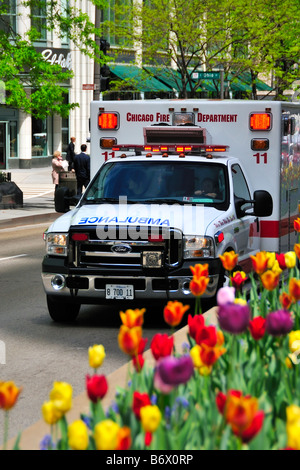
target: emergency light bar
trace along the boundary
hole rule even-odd
[[[230,146],[218,145],[213,146],[209,145],[187,145],[189,146],[181,145],[132,145],[126,144],[112,147],[112,151],[137,152],[143,152],[164,153],[162,154],[171,153],[178,153],[199,154],[219,152],[227,152]]]

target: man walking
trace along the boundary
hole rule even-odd
[[[82,194],[83,186],[86,188],[90,180],[90,156],[86,152],[87,148],[87,144],[81,144],[81,153],[76,155],[74,161],[74,167],[76,175],[77,181],[77,195],[81,196]]]
[[[67,148],[66,159],[68,162],[68,171],[70,171],[73,169],[74,169],[75,148],[75,143],[76,139],[75,137],[71,137],[70,142]]]

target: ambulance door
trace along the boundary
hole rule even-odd
[[[251,262],[250,255],[253,254],[259,250],[258,222],[256,217],[249,215],[244,216],[239,219],[236,213],[236,218],[233,224],[233,235],[238,248],[239,260],[239,264],[245,272],[249,272],[251,268]],[[231,170],[232,182],[233,184],[234,198],[242,198],[246,200],[251,200],[252,198],[247,182],[242,169],[238,163],[232,165]],[[244,209],[251,209],[253,205],[249,204],[242,207]]]

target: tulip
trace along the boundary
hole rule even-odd
[[[297,331],[291,331],[289,334],[289,348],[291,353],[299,353],[300,349],[300,330],[295,330]]]
[[[201,329],[198,329],[195,339],[197,344],[200,345],[205,344],[210,347],[214,347],[217,343],[217,331],[215,326],[205,326]]]
[[[296,232],[300,232],[300,218],[298,218],[294,220],[294,229]]]
[[[269,269],[273,270],[273,268],[276,262],[276,256],[275,252],[266,252],[266,255],[268,259],[267,269]]]
[[[209,278],[204,276],[198,278],[194,277],[193,278],[190,282],[190,285],[189,285],[191,293],[196,297],[200,297],[201,296],[206,292],[207,286],[209,282]]]
[[[169,337],[167,334],[163,334],[157,333],[153,338],[151,344],[151,350],[153,357],[157,360],[163,357],[170,356],[172,353],[174,345],[174,338],[173,336]]]
[[[190,268],[192,272],[194,278],[207,277],[208,277],[209,274],[208,267],[210,265],[206,264],[197,264],[194,266],[190,266]]]
[[[138,355],[132,358],[132,362],[135,369],[137,373],[141,372],[141,371],[143,368],[145,360],[144,359],[142,354],[138,354]]]
[[[94,433],[94,437],[97,450],[116,450],[119,444],[119,436],[120,426],[116,423],[109,419],[107,419],[102,421],[95,426]]]
[[[68,438],[69,446],[74,450],[78,451],[82,451],[87,449],[89,444],[89,440],[88,429],[85,423],[82,420],[78,420],[69,425],[68,430]]]
[[[249,329],[252,337],[257,341],[263,338],[265,334],[266,330],[266,320],[260,316],[258,316],[253,319],[249,324]]]
[[[285,253],[285,263],[287,268],[290,269],[294,268],[296,265],[296,253],[291,251],[292,252],[289,252]]]
[[[44,421],[51,426],[55,424],[62,418],[63,414],[62,412],[57,409],[52,401],[47,401],[49,402],[45,402],[42,406],[42,413]]]
[[[138,309],[132,310],[134,309],[129,309],[124,312],[121,311],[120,314],[121,320],[123,324],[129,328],[132,328],[136,326],[142,326],[144,321],[144,314],[146,310],[145,308],[143,309]]]
[[[140,413],[142,428],[143,426],[144,431],[151,434],[156,431],[161,421],[162,417],[160,409],[155,405],[148,405],[142,408],[141,409]]]
[[[205,323],[205,321],[203,315],[197,315],[191,316],[193,315],[188,315],[188,319],[189,335],[191,338],[195,339],[198,330],[203,328]]]
[[[236,267],[238,260],[238,254],[237,254],[233,251],[229,251],[231,252],[226,252],[222,255],[219,256],[219,259],[220,257],[224,269],[230,272]]]
[[[72,387],[68,383],[62,382],[54,382],[54,385],[52,390],[50,393],[50,399],[53,403],[54,407],[56,407],[57,410],[62,412],[63,414],[67,412],[71,409],[72,405]]]
[[[290,312],[283,310],[278,310],[280,311],[273,312],[267,315],[266,322],[266,328],[267,332],[273,336],[280,336],[285,335],[291,331],[293,327],[293,320]]]
[[[211,374],[212,370],[212,365],[207,365],[202,361],[201,356],[201,346],[197,345],[196,345],[191,349],[190,353],[193,363],[194,366],[202,376],[207,376]]]
[[[97,401],[103,399],[106,394],[108,390],[108,384],[105,376],[103,375],[95,375],[91,377],[88,374],[86,377],[86,383],[87,393],[89,398],[93,403],[97,403]]]
[[[140,420],[140,411],[142,407],[149,405],[151,405],[151,401],[149,395],[146,393],[141,393],[137,391],[136,390],[133,394],[133,406],[132,404],[133,411],[136,417]]]
[[[7,411],[14,407],[17,401],[22,389],[17,387],[13,381],[8,381],[6,382],[0,382],[0,409]]]
[[[294,246],[294,250],[296,255],[299,260],[300,258],[300,244],[295,244]]]
[[[285,259],[285,255],[283,253],[281,254],[276,254],[276,258],[278,262],[281,269],[283,270],[287,268]]]
[[[164,319],[166,323],[173,327],[179,325],[182,320],[183,316],[188,309],[190,309],[188,305],[184,306],[181,302],[175,301],[169,301],[167,305],[164,309]]]
[[[103,345],[93,345],[95,346],[89,348],[88,352],[89,356],[89,365],[94,369],[95,369],[99,368],[102,364],[106,356],[105,351]]]
[[[221,356],[226,352],[226,348],[217,347],[211,348],[204,344],[201,347],[200,355],[202,363],[209,367],[210,366],[214,365],[219,358]]]
[[[116,451],[117,450],[126,450],[130,449],[131,445],[131,431],[129,427],[125,426],[121,427],[118,434],[118,442]]]
[[[277,273],[272,272],[274,271],[268,270],[261,274],[260,278],[265,289],[271,291],[275,289],[278,286],[280,278],[280,275]]]
[[[228,303],[234,303],[235,299],[235,289],[236,288],[227,286],[222,288],[221,287],[218,291],[217,296],[217,303],[219,306],[224,305]]]
[[[291,306],[293,303],[293,298],[288,294],[284,292],[279,297],[280,302],[284,310],[288,310]]]
[[[256,273],[260,275],[267,269],[268,265],[268,257],[266,253],[267,252],[259,252],[254,256],[255,255],[250,255],[250,257],[252,261],[253,268]]]
[[[158,363],[156,371],[161,379],[165,384],[174,386],[186,383],[190,379],[193,374],[193,364],[190,356],[186,356],[176,357],[170,356],[161,359]]]
[[[300,300],[300,280],[294,279],[296,278],[291,278],[289,282],[289,292],[294,301],[296,301]]]
[[[250,312],[247,305],[229,304],[225,305],[221,305],[218,310],[218,321],[221,328],[222,329],[230,333],[237,334],[244,332],[247,330],[250,320]]]
[[[236,271],[231,278],[231,280],[232,286],[236,288],[236,289],[240,289],[242,286],[246,281],[248,279],[244,271]]]
[[[292,405],[287,407],[286,411],[287,417],[286,427],[288,440],[287,444],[289,448],[296,450],[300,450],[300,409],[297,405]]]
[[[124,325],[122,325],[119,332],[118,339],[119,346],[122,351],[132,357],[135,357],[138,353],[140,342],[142,338],[142,328],[138,326],[137,327],[129,328]]]

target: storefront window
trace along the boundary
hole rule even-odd
[[[10,158],[15,158],[18,156],[17,137],[17,122],[11,121],[9,127],[10,125],[10,132],[9,130],[10,140]]]
[[[47,119],[37,119],[33,117],[32,120],[32,156],[47,156]]]

